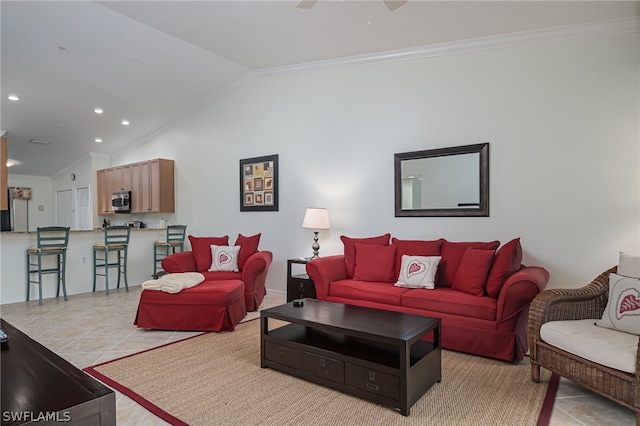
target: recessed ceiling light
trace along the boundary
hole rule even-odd
[[[103,113],[103,109],[99,108],[95,108],[94,111],[97,114],[101,114]]]
[[[21,162],[12,159],[8,159],[6,163],[7,167],[12,167],[12,166],[21,164]]]
[[[124,120],[120,123],[124,126],[126,126],[130,125],[130,122],[128,120]]]
[[[14,101],[18,101],[19,99],[19,97],[15,95],[9,95],[8,98],[9,100]]]
[[[101,143],[102,141],[102,139],[100,138],[96,138],[94,141],[97,143]]]

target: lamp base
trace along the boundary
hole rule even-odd
[[[319,246],[318,239],[318,231],[314,231],[314,242],[312,246],[313,254],[314,255],[310,258],[313,259],[315,259],[320,257],[319,254],[320,244]]]

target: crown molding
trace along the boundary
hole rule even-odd
[[[357,66],[416,59],[494,49],[585,38],[616,34],[640,32],[640,16],[631,17],[566,26],[554,27],[458,41],[449,42],[371,54],[298,64],[281,67],[268,68],[255,71],[252,76],[258,77],[284,73],[312,71],[335,68]]]

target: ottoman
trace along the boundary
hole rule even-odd
[[[239,280],[221,280],[219,281],[205,281],[200,284],[173,294],[162,291],[146,289],[142,291],[134,324],[141,328],[168,330],[191,331],[218,331],[225,330],[232,331],[235,327],[247,314],[244,298],[244,282]]]

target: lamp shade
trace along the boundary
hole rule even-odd
[[[307,208],[304,218],[302,226],[304,228],[312,229],[316,230],[321,229],[330,229],[330,225],[329,220],[328,213],[327,209],[323,208]]]

